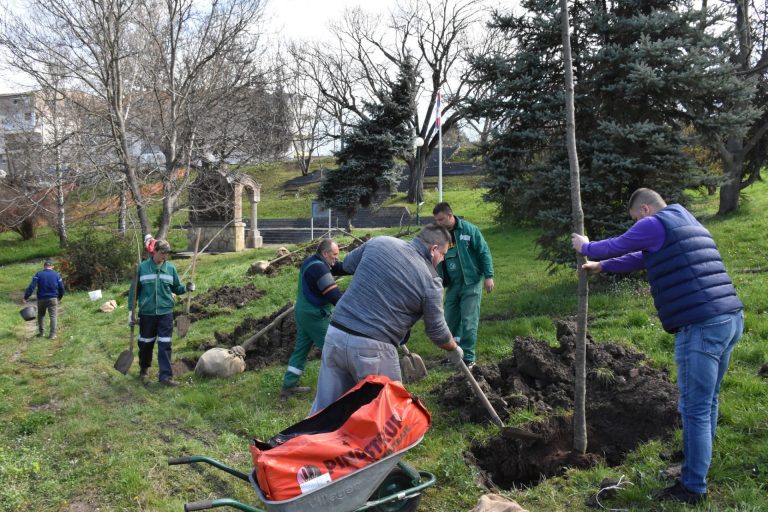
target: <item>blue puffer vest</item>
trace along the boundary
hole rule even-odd
[[[655,253],[644,251],[643,255],[654,300],[663,328],[668,332],[673,333],[688,325],[704,321],[715,316],[741,310],[743,306],[728,275],[716,245],[708,230],[703,226],[682,206],[673,203],[655,214],[664,226],[666,235],[664,245]]]

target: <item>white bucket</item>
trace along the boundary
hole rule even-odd
[[[100,289],[97,290],[89,291],[88,294],[91,301],[95,301],[101,299],[102,297],[102,293]]]

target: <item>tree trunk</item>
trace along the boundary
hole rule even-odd
[[[741,180],[744,169],[744,161],[743,138],[734,135],[729,138],[726,145],[727,154],[722,158],[723,166],[724,182],[720,188],[720,193],[718,215],[722,215],[735,211],[738,207],[741,185]]]
[[[127,189],[124,181],[120,183],[119,199],[118,224],[118,231],[121,236],[125,237],[127,230]],[[143,237],[144,233],[141,234]]]
[[[561,10],[561,33],[563,44],[563,59],[565,79],[566,115],[566,138],[570,169],[570,185],[574,233],[584,234],[584,218],[580,194],[580,175],[576,139],[574,92],[569,19],[567,0],[560,0]],[[579,281],[578,286],[578,301],[575,366],[575,382],[573,428],[574,432],[573,450],[582,454],[586,452],[587,442],[586,413],[585,409],[586,393],[586,328],[588,308],[588,284],[586,272],[581,268],[586,259],[580,254],[577,259]]]
[[[160,224],[158,229],[157,238],[160,239],[166,239],[170,230],[172,215],[174,211],[174,206],[175,202],[171,184],[168,180],[163,180],[163,191],[164,193],[162,203]]]
[[[409,182],[408,194],[406,200],[410,203],[416,203],[422,201],[424,197],[423,185],[426,168],[424,154],[427,153],[420,148],[418,149],[416,158],[409,164],[411,171]]]
[[[351,233],[353,228],[352,220],[356,213],[357,212],[353,210],[351,211],[347,211],[346,214],[346,229],[348,233]],[[331,236],[331,234],[329,231],[329,236]]]
[[[128,186],[135,204],[142,233],[152,233],[151,225],[148,219],[147,212],[144,204],[144,200],[140,189],[138,177],[134,169],[126,164],[127,169],[125,173],[127,180]]]
[[[59,244],[61,248],[65,248],[68,242],[68,238],[66,221],[65,202],[65,192],[63,184],[63,173],[59,165],[57,168],[57,184],[56,188],[57,210],[57,228],[59,239]]]

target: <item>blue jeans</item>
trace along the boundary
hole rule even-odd
[[[139,321],[140,333],[138,341],[139,353],[139,363],[141,369],[149,368],[151,365],[155,340],[157,340],[158,352],[159,382],[173,377],[171,364],[172,348],[173,313],[164,315],[139,315]]]
[[[675,359],[677,366],[677,380],[679,391],[679,402],[678,407],[683,423],[683,446],[684,460],[681,473],[681,483],[690,491],[704,494],[707,490],[706,478],[712,457],[712,449],[718,417],[718,397],[723,377],[728,367],[732,350],[742,335],[744,326],[744,316],[741,310],[737,312],[716,316],[705,321],[687,326],[675,334]]]

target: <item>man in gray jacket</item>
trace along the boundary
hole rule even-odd
[[[316,396],[310,415],[328,406],[368,375],[384,375],[394,380],[401,380],[397,348],[405,339],[412,326],[423,316],[427,336],[437,345],[448,352],[457,365],[464,353],[454,340],[445,321],[442,303],[443,287],[435,268],[444,258],[451,240],[449,232],[441,226],[431,224],[424,227],[416,238],[409,242],[386,236],[374,238],[353,251],[343,261],[343,270],[356,276],[336,306],[325,338]]]

